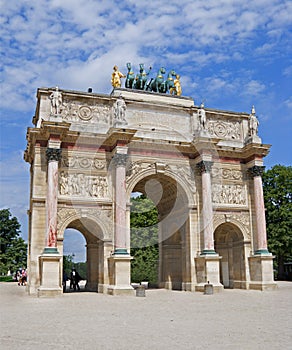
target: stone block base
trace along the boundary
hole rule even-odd
[[[277,285],[274,280],[273,261],[274,257],[270,254],[264,254],[262,255],[260,254],[249,257],[250,273],[251,280],[249,284],[249,289],[259,290],[264,291],[269,290],[273,290],[277,289]]]
[[[56,249],[49,248],[45,248],[44,252],[42,254],[39,258],[40,270],[39,268],[40,274],[40,287],[38,288],[37,295],[40,297],[54,297],[63,293],[62,285],[61,280],[61,256]]]
[[[204,287],[208,282],[213,285],[213,289],[214,293],[221,292],[224,288],[220,281],[220,267],[219,262],[221,258],[218,254],[205,254],[195,258],[196,267],[197,281],[198,282],[195,288],[196,291],[204,292]]]
[[[119,254],[113,254],[108,260],[109,264],[109,279],[110,283],[107,289],[107,294],[112,295],[134,295],[134,289],[130,283],[130,267],[131,269],[130,263],[133,258],[129,255]]]
[[[133,296],[135,295],[135,291],[133,287],[131,286],[126,286],[128,285],[123,286],[119,285],[121,286],[108,286],[107,289],[107,294],[115,296],[116,295],[124,295]]]

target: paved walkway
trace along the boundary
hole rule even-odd
[[[62,349],[98,349],[107,350],[140,349],[168,350],[177,349],[244,349],[291,349],[292,339],[292,282],[278,282],[279,290],[266,292],[238,290],[226,290],[220,294],[208,295],[197,293],[157,290],[146,290],[146,297],[125,297],[83,292],[69,293],[53,299],[38,298],[26,295],[24,287],[20,287],[15,283],[0,283],[1,311],[1,328],[0,332],[1,350],[28,349],[32,350],[37,349],[55,350]]]

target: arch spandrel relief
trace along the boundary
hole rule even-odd
[[[245,242],[246,241],[250,241],[251,239],[250,226],[250,217],[248,212],[244,212],[234,213],[227,212],[223,213],[218,213],[214,214],[213,223],[214,221],[214,230],[215,232],[216,228],[220,226],[221,224],[229,222],[239,227],[244,237]]]
[[[98,239],[108,240],[112,238],[111,234],[112,230],[112,211],[109,209],[104,209],[98,208],[100,209],[80,208],[59,208],[57,213],[58,217],[58,223],[57,227],[58,231],[58,239],[62,239],[64,234],[65,230],[71,222],[77,220],[88,219],[96,223],[96,224],[101,230],[102,236],[96,238],[100,238]],[[86,229],[86,224],[84,221],[84,225]]]

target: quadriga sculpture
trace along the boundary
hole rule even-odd
[[[149,71],[147,73],[144,68],[144,64],[139,64],[140,68],[140,72],[141,73],[137,74],[134,87],[135,89],[144,90],[146,89],[147,78],[152,68],[153,67],[149,67]]]

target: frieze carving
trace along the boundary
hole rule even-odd
[[[212,197],[213,203],[219,204],[240,205],[245,205],[247,204],[247,200],[246,189],[244,185],[224,184],[213,184]]]
[[[241,170],[237,169],[223,168],[215,166],[212,169],[212,178],[216,179],[233,180],[241,180],[243,179],[243,175]]]
[[[104,169],[106,165],[106,161],[96,158],[92,158],[76,156],[73,156],[69,157],[66,156],[62,157],[61,165],[64,167],[69,168],[73,168],[94,169],[100,170]]]
[[[208,120],[207,123],[207,130],[211,136],[217,137],[222,139],[241,140],[242,138],[241,126],[240,122],[223,121],[213,120]]]
[[[248,174],[251,175],[249,176],[253,178],[255,177],[262,176],[264,172],[265,168],[265,166],[254,166],[248,169]]]
[[[60,109],[60,115],[64,121],[73,122],[79,122],[100,123],[109,124],[111,117],[112,113],[110,107],[106,105],[94,104],[94,102],[90,101],[91,104],[85,105],[69,99],[64,99],[63,103]]]
[[[53,161],[59,161],[61,159],[62,149],[52,148],[47,148],[46,150],[46,154],[47,160],[48,162]]]
[[[91,176],[83,174],[69,174],[62,171],[59,176],[59,194],[63,196],[79,196],[86,197],[105,198],[109,196],[107,179],[103,176]]]

